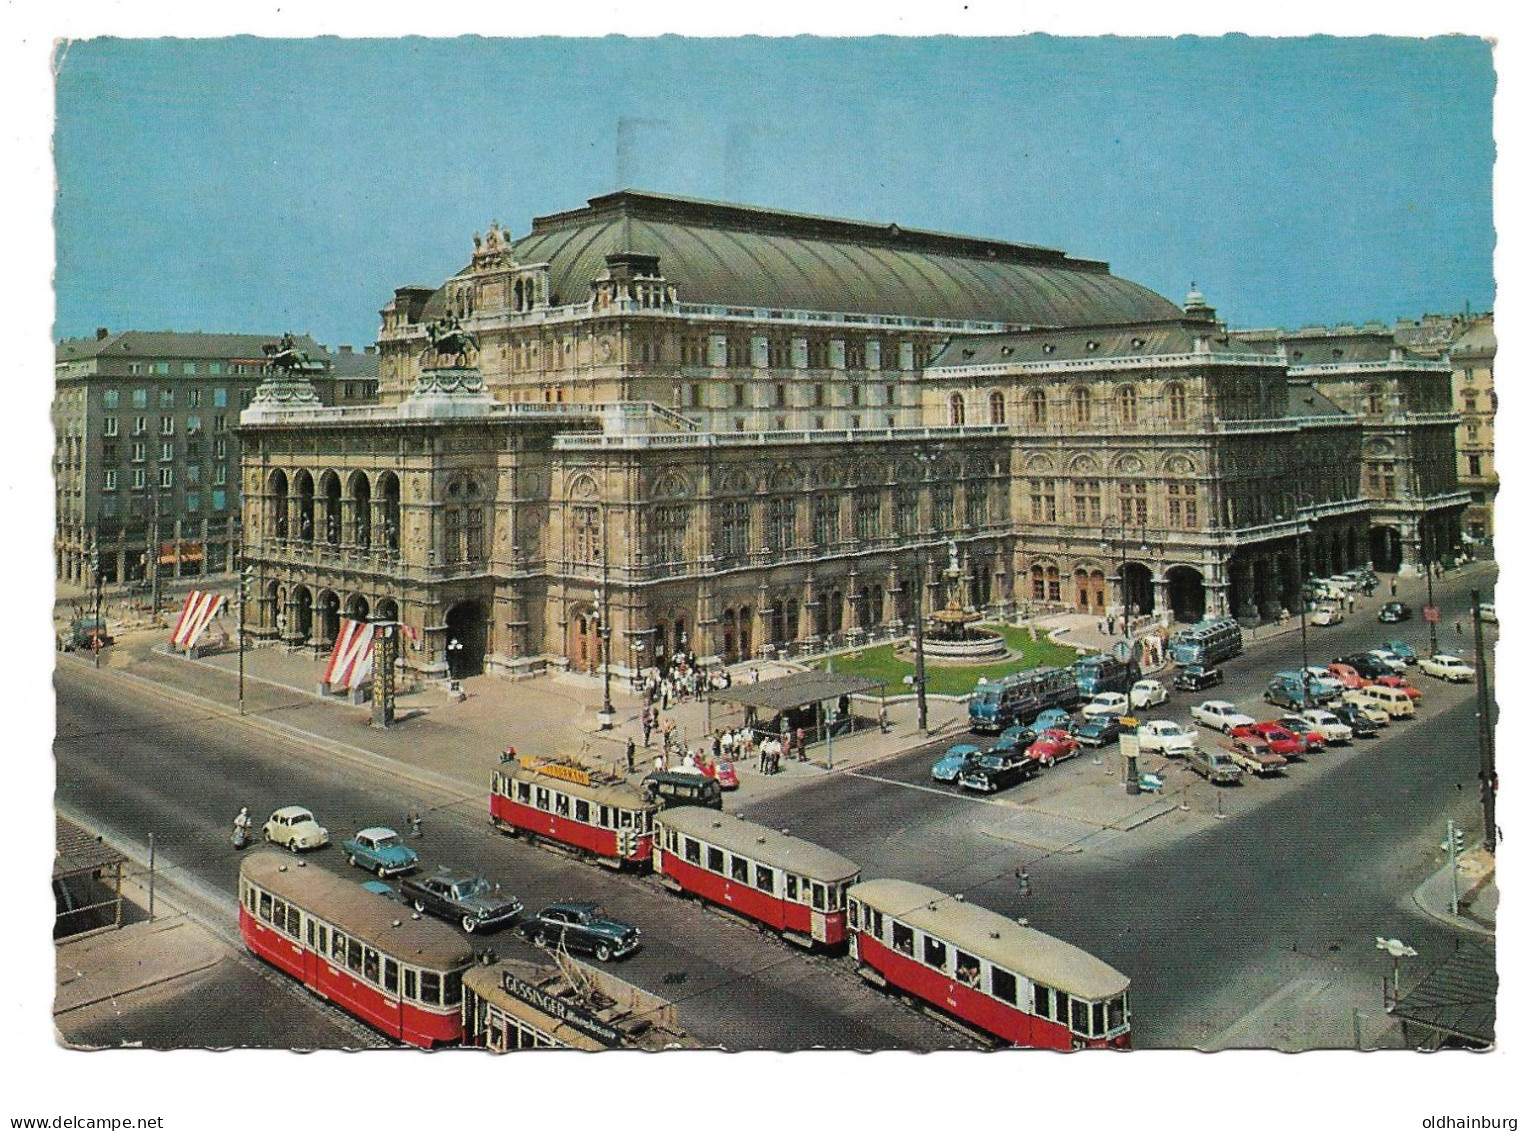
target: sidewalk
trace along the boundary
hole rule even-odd
[[[1456,917],[1452,912],[1453,887],[1449,866],[1445,865],[1415,889],[1412,899],[1424,913],[1450,927],[1494,939],[1499,895],[1495,875],[1495,859],[1480,846],[1465,852],[1458,860],[1459,875],[1458,886],[1460,914]]]

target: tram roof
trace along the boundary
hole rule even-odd
[[[253,883],[352,936],[402,960],[440,969],[450,969],[473,962],[475,952],[449,927],[432,919],[416,918],[406,907],[368,890],[361,885],[275,851],[261,851],[245,857],[240,872]]]
[[[658,817],[660,823],[724,849],[747,856],[759,863],[828,883],[842,882],[861,874],[861,866],[838,854],[813,843],[724,812],[693,806],[683,806],[664,810]]]
[[[849,896],[892,916],[910,926],[936,936],[957,947],[1051,987],[1091,1000],[1105,1000],[1126,991],[1130,979],[1103,961],[1076,946],[977,905],[955,900],[953,896],[913,882],[893,879],[873,879],[850,888]]]
[[[511,779],[532,782],[601,804],[619,808],[636,809],[652,808],[653,804],[645,800],[635,787],[619,779],[595,780],[585,783],[541,771],[537,766],[517,761],[503,766],[503,770]]]

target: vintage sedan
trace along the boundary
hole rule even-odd
[[[1327,740],[1324,734],[1312,727],[1308,721],[1300,714],[1287,714],[1273,721],[1301,741],[1304,753],[1322,752],[1327,747]]]
[[[1197,664],[1190,664],[1179,669],[1173,678],[1173,690],[1199,691],[1220,685],[1225,678],[1221,669]]]
[[[1226,750],[1226,755],[1246,772],[1260,777],[1280,772],[1287,764],[1289,758],[1273,751],[1269,742],[1257,734],[1238,727]]]
[[[1409,665],[1417,665],[1419,658],[1418,654],[1412,646],[1403,640],[1392,639],[1382,642],[1379,647],[1399,657]]]
[[[958,779],[962,771],[974,762],[981,754],[980,747],[968,744],[958,744],[949,748],[946,752],[932,767],[931,776],[935,781],[952,782]]]
[[[1352,726],[1333,711],[1319,708],[1302,711],[1299,716],[1305,726],[1320,735],[1327,744],[1338,744],[1350,742],[1355,734]]]
[[[427,912],[458,923],[468,933],[498,928],[510,924],[523,910],[522,901],[482,876],[455,872],[441,867],[434,874],[404,878],[400,886],[400,898],[421,913]]]
[[[350,865],[377,873],[379,877],[398,874],[413,869],[418,864],[418,854],[404,843],[396,831],[387,827],[376,826],[363,829],[341,844]]]
[[[1095,717],[1085,720],[1077,730],[1075,736],[1080,744],[1091,747],[1100,747],[1118,741],[1121,729],[1121,720],[1119,716],[1107,715]]]
[[[1166,687],[1158,680],[1138,680],[1132,687],[1129,694],[1130,706],[1134,709],[1147,709],[1169,703],[1170,696]]]
[[[1342,703],[1331,706],[1331,713],[1351,729],[1354,738],[1368,738],[1377,737],[1380,729],[1384,724],[1371,717],[1369,711],[1351,704]]]
[[[319,848],[329,843],[329,834],[327,829],[318,824],[310,810],[302,806],[290,805],[275,810],[263,827],[262,836],[266,842],[286,847],[294,853],[308,849]]]
[[[1399,623],[1411,619],[1412,612],[1409,606],[1402,602],[1392,601],[1384,604],[1378,612],[1377,618],[1380,623]]]
[[[1094,696],[1081,710],[1084,720],[1105,716],[1121,717],[1129,713],[1131,705],[1129,698],[1124,694],[1116,692],[1103,692]]]
[[[1476,673],[1473,667],[1457,656],[1439,653],[1421,660],[1419,665],[1422,672],[1432,677],[1452,682],[1468,682],[1475,679]]]
[[[1392,673],[1404,675],[1407,665],[1405,659],[1389,649],[1376,647],[1368,650],[1366,654],[1388,667]]]
[[[979,792],[990,793],[1032,778],[1039,771],[1039,763],[1028,758],[1024,753],[1011,749],[1002,751],[992,750],[981,755],[960,772],[959,783],[962,788]]]
[[[1300,758],[1305,752],[1305,747],[1301,738],[1276,722],[1256,722],[1250,726],[1235,728],[1231,733],[1232,737],[1256,736],[1262,739],[1273,753],[1285,759]]]
[[[1195,745],[1198,738],[1198,731],[1171,720],[1154,720],[1140,725],[1137,730],[1140,752],[1145,753],[1158,753],[1169,756],[1180,756]]]
[[[1047,767],[1076,756],[1080,749],[1077,741],[1071,733],[1055,728],[1044,732],[1039,739],[1027,749],[1026,756],[1037,763]]]
[[[1345,618],[1341,606],[1333,602],[1320,602],[1313,607],[1307,617],[1308,623],[1313,626],[1334,626],[1343,622]]]
[[[1237,726],[1249,726],[1257,720],[1239,711],[1232,702],[1221,700],[1209,700],[1192,707],[1190,713],[1195,720],[1205,725],[1228,734]]]
[[[1415,704],[1420,703],[1423,697],[1422,691],[1408,682],[1405,678],[1394,674],[1379,677],[1373,680],[1372,685],[1390,687],[1401,691],[1407,695]]]
[[[641,944],[639,927],[611,918],[599,904],[588,902],[564,902],[551,904],[522,923],[519,932],[538,946],[545,948],[576,950],[592,954],[601,962],[623,957],[636,951]]]
[[[1069,712],[1059,708],[1051,708],[1041,712],[1032,725],[1033,730],[1038,734],[1051,729],[1059,729],[1070,733],[1075,729],[1076,721]]]

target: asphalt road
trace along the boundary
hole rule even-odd
[[[258,817],[283,804],[303,803],[315,811],[337,841],[357,828],[379,823],[401,826],[405,812],[423,800],[377,772],[281,741],[219,715],[148,695],[108,674],[66,664],[58,668],[58,735],[55,743],[59,802],[141,842],[153,831],[161,869],[197,888],[221,893],[232,917],[239,859],[226,840],[232,816],[244,804]],[[433,800],[419,847],[426,869],[441,863],[478,870],[502,882],[531,907],[566,898],[593,898],[644,930],[645,948],[616,967],[616,973],[674,1001],[689,1032],[704,1043],[731,1048],[965,1048],[970,1042],[868,986],[840,961],[809,956],[773,937],[665,893],[654,882],[611,874],[504,837],[489,827],[484,794]],[[312,854],[312,863],[361,880],[371,878],[347,867],[336,847]],[[502,952],[530,954],[534,950],[509,933],[473,939]],[[127,1040],[118,1025],[102,1036]]]

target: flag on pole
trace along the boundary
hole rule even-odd
[[[193,590],[188,594],[171,636],[171,643],[175,647],[187,650],[194,647],[215,615],[222,609],[225,599],[222,595],[206,591]]]
[[[342,618],[339,623],[339,631],[323,678],[331,692],[351,690],[369,680],[372,674],[374,645],[374,626],[366,622]]]

